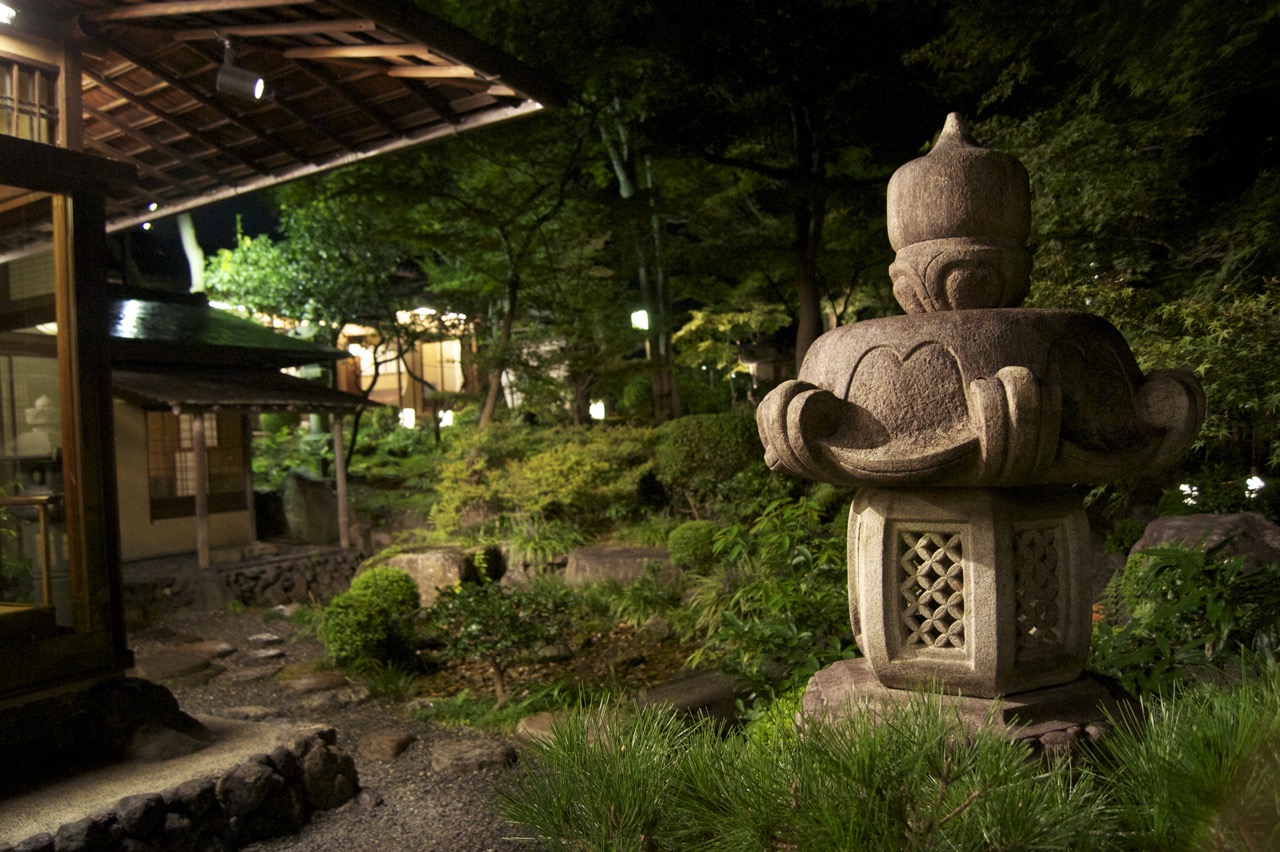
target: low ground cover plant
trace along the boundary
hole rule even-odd
[[[942,849],[1144,850],[1275,849],[1280,837],[1280,675],[1254,675],[1230,690],[1201,685],[1172,698],[1152,697],[1116,720],[1116,729],[1096,750],[1072,757],[1033,759],[1029,749],[991,731],[967,732],[935,696],[925,694],[877,719],[868,713],[796,727],[789,713],[776,713],[762,725],[726,735],[709,724],[650,709],[597,708],[572,714],[553,728],[553,737],[536,742],[499,791],[499,811],[547,848],[606,850],[723,850]]]

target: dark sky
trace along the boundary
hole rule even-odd
[[[277,236],[275,219],[265,193],[255,193],[213,203],[192,211],[198,241],[208,258],[220,249],[233,247],[235,243],[237,216],[245,234],[251,236],[267,233]],[[170,280],[176,278],[189,281],[188,264],[182,247],[176,215],[153,221],[149,231],[138,225],[115,235],[118,241],[127,241],[140,270],[146,275]]]

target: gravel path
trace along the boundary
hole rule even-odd
[[[195,715],[235,715],[243,707],[269,708],[290,721],[323,723],[338,730],[338,743],[353,755],[363,790],[359,798],[332,812],[319,812],[300,834],[247,846],[257,852],[292,850],[356,852],[360,850],[440,850],[444,852],[475,852],[532,849],[534,844],[516,839],[522,830],[498,818],[493,807],[493,788],[507,768],[436,772],[432,765],[433,752],[465,740],[498,746],[510,744],[502,737],[407,719],[403,705],[370,700],[346,706],[310,709],[307,705],[316,695],[298,695],[274,678],[243,680],[244,671],[265,665],[252,654],[270,647],[284,654],[266,665],[285,664],[302,669],[320,656],[320,645],[312,639],[295,640],[296,627],[284,620],[265,620],[259,612],[213,613],[184,610],[168,614],[160,625],[130,636],[144,676],[147,660],[192,640],[225,642],[237,650],[215,662],[226,670],[204,684],[169,682],[184,710]],[[373,746],[362,747],[362,740],[372,732],[391,730],[416,739],[395,758],[376,757]],[[267,632],[280,636],[283,641],[267,645],[250,637]]]

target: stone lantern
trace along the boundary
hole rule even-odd
[[[1019,308],[1029,289],[1030,192],[1026,170],[1014,157],[978,147],[954,113],[930,153],[899,168],[888,185],[888,233],[897,256],[890,268],[895,297],[907,314],[839,327],[820,337],[808,352],[797,379],[780,385],[763,400],[756,415],[769,467],[806,478],[857,488],[850,515],[848,564],[851,624],[866,661],[854,661],[863,692],[928,687],[975,698],[1034,694],[1077,681],[1087,658],[1092,610],[1085,568],[1088,527],[1081,501],[1068,486],[1127,477],[1171,465],[1187,450],[1204,417],[1204,394],[1193,374],[1175,369],[1142,373],[1121,334],[1101,318],[1078,312]]]

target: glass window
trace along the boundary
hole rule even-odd
[[[63,495],[61,398],[57,327],[54,302],[55,269],[51,245],[52,200],[49,196],[0,186],[0,631],[20,622],[24,633],[34,635],[71,626],[74,622]]]

